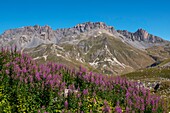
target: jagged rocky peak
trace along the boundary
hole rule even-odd
[[[47,25],[43,26],[35,25],[33,26],[28,26],[20,28],[15,29],[11,29],[4,32],[2,35],[7,37],[12,35],[25,34],[26,36],[26,34],[30,35],[30,33],[34,33],[38,32],[36,33],[48,32],[52,32],[53,31],[52,28]]]
[[[7,45],[11,42],[15,42],[15,44],[19,47],[17,48],[24,47],[33,47],[37,46],[42,43],[50,43],[50,41],[55,43],[59,40],[55,39],[56,35],[56,34],[52,29],[52,28],[46,25],[44,26],[35,25],[33,26],[27,26],[15,29],[11,29],[4,32],[1,36],[2,39],[1,39],[4,43],[3,42],[3,46]]]
[[[79,24],[73,27],[76,29],[82,32],[88,31],[94,29],[104,29],[109,31],[113,31],[115,29],[111,26],[107,26],[104,22],[88,22],[80,24]]]
[[[138,29],[134,34],[141,37],[142,39],[146,39],[149,38],[149,34],[146,30],[142,29]]]
[[[117,30],[117,32],[121,34],[127,38],[133,41],[140,41],[152,43],[160,43],[166,41],[161,38],[157,36],[155,36],[151,34],[149,34],[146,30],[142,29],[138,29],[136,32],[132,33],[133,32],[129,32],[126,30]]]
[[[159,42],[163,42],[165,41],[161,38],[157,36],[155,36],[151,34],[149,34],[146,30],[142,29],[139,29],[133,34],[141,38],[141,40],[151,42],[153,43],[157,42],[155,43]]]
[[[70,28],[64,29],[59,29],[55,30],[55,34],[56,33],[58,37],[62,37],[58,39],[61,39],[60,42],[74,40],[75,38],[76,37],[80,35],[83,35],[87,37],[94,36],[96,36],[96,34],[106,33],[112,35],[117,33],[117,32],[112,26],[108,26],[103,22],[87,22],[79,24],[78,24],[75,26]]]
[[[24,27],[26,29],[32,31],[37,31],[42,32],[53,31],[51,27],[47,25],[43,26],[35,25],[34,26],[30,26]]]

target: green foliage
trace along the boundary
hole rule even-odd
[[[4,93],[4,86],[1,85],[0,88],[0,112],[3,113],[12,113],[12,106],[10,104],[9,100],[7,99],[9,99],[8,95]]]
[[[145,69],[134,72],[123,75],[124,76],[128,77],[129,78],[135,79],[146,78],[156,78],[157,77],[170,78],[170,68],[148,68],[146,69]]]

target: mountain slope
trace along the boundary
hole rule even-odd
[[[74,66],[82,65],[91,70],[101,70],[98,72],[102,72],[108,74],[115,74],[113,75],[121,74],[133,71],[137,69],[147,67],[145,66],[151,65],[154,61],[153,59],[146,54],[146,52],[137,49],[127,44],[126,44],[119,39],[107,34],[106,33],[101,33],[97,36],[93,36],[79,39],[80,36],[76,37],[76,39],[74,39],[78,42],[73,44],[74,40],[73,40],[69,42],[61,43],[57,45],[53,44],[45,45],[45,44],[32,49],[25,49],[25,53],[31,54],[34,59],[37,59],[42,58],[44,61],[47,56],[46,60],[55,61],[65,63]]]
[[[153,47],[156,45],[161,45],[163,46],[170,42],[164,40],[161,38],[152,35],[141,29],[134,33],[131,33],[127,31],[119,31],[121,30],[116,31],[113,26],[108,26],[102,22],[87,22],[85,23],[79,24],[71,28],[65,29],[61,29],[53,30],[48,26],[38,26],[38,25],[9,30],[0,35],[0,46],[13,45],[17,45],[18,48],[23,50],[33,56],[35,60],[42,62],[49,60],[50,61],[54,61],[63,63],[68,64],[71,66],[77,67],[80,65],[82,65],[93,71],[102,72],[108,74],[114,74],[114,75],[127,73],[135,70],[140,68],[144,68],[154,63],[155,59],[148,54],[146,48]]]
[[[169,43],[168,41],[164,40],[161,38],[157,36],[155,36],[151,34],[149,34],[146,30],[140,29],[137,30],[137,31],[133,33],[129,32],[126,30],[117,30],[117,32],[124,36],[125,38],[126,36],[126,42],[130,44],[139,49],[144,49],[149,48],[155,46],[163,46]]]

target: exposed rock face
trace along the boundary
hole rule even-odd
[[[116,30],[111,26],[107,26],[105,23],[101,22],[94,22],[96,23],[91,22],[87,22],[85,23],[79,24],[73,27],[74,28],[62,29],[58,29],[54,32],[56,33],[58,38],[59,38],[60,42],[70,41],[75,39],[75,37],[78,37],[76,36],[81,35],[82,37],[85,36],[87,37],[96,35],[96,33],[100,33],[101,31],[105,31],[113,35],[114,34],[118,34]]]
[[[7,45],[11,42],[14,42],[17,46],[22,48],[25,47],[35,47],[43,43],[53,43],[57,44],[60,42],[68,41],[73,40],[76,36],[81,34],[82,33],[86,33],[86,35],[93,35],[93,33],[87,33],[96,30],[105,30],[111,33],[111,34],[116,33],[116,31],[113,27],[109,26],[102,22],[95,22],[97,23],[90,22],[86,22],[88,23],[78,24],[79,25],[72,27],[74,28],[62,29],[57,29],[56,31],[52,30],[49,26],[42,26],[42,27],[38,25],[33,26],[29,26],[21,28],[8,30],[3,33],[0,37],[1,42],[3,42],[3,45]]]
[[[76,28],[78,31],[83,32],[89,31],[93,29],[104,29],[110,32],[110,33],[114,33],[115,31],[113,27],[111,26],[107,26],[105,23],[101,22],[91,23],[93,22],[86,22],[88,23],[79,24],[73,28]]]
[[[139,48],[145,48],[153,46],[156,44],[164,43],[165,41],[159,37],[151,35],[146,31],[142,29],[137,30],[135,33],[132,33],[125,30],[121,31],[121,30],[116,31],[112,26],[107,26],[105,23],[101,22],[87,22],[85,23],[79,24],[71,28],[65,29],[58,29],[54,31],[48,26],[39,26],[39,25],[23,27],[24,28],[13,29],[5,31],[1,36],[0,34],[0,41],[2,45],[16,44],[17,46],[22,48],[35,47],[43,43],[47,44],[52,43],[57,44],[72,41],[70,42],[76,41],[73,43],[77,43],[76,40],[76,39],[79,35],[79,38],[85,37],[96,36],[102,33],[105,33],[117,37],[115,38],[119,38],[133,46]]]
[[[128,32],[127,30],[118,30],[117,32],[121,34],[127,38],[133,41],[137,41],[141,42],[142,41],[148,43],[160,43],[165,42],[162,38],[155,36],[154,36],[151,34],[150,34],[146,31],[142,29],[138,29],[135,33]]]
[[[54,40],[57,35],[56,34],[49,26],[44,26],[42,27],[38,25],[34,25],[36,26],[29,26],[21,28],[8,30],[4,32],[1,36],[1,39],[0,39],[3,43],[3,45],[14,44],[18,45],[17,46],[22,48],[23,47],[35,47],[39,45],[39,44],[46,43],[51,43],[53,41],[54,43],[58,42],[58,40]]]

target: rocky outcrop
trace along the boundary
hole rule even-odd
[[[137,31],[133,33],[129,32],[126,30],[118,30],[116,31],[132,41],[137,41],[141,42],[142,41],[148,43],[146,42],[151,43],[160,43],[165,42],[163,39],[157,36],[155,36],[151,34],[149,34],[146,30],[140,29],[137,30]]]
[[[11,29],[6,31],[1,35],[0,36],[0,41],[3,42],[3,45],[13,44],[14,43],[19,47],[24,48],[22,47],[26,47],[28,48],[38,46],[39,44],[46,43],[46,44],[51,43],[58,44],[59,42],[63,42],[67,41],[74,40],[74,38],[83,33],[86,35],[91,36],[95,35],[94,34],[88,32],[91,32],[99,30],[105,30],[108,32],[112,34],[117,33],[115,29],[111,26],[107,26],[105,23],[101,22],[94,22],[96,23],[91,22],[87,22],[85,23],[79,24],[71,28],[65,29],[61,29],[53,30],[48,26],[41,26],[37,25],[33,26],[29,26],[16,29]]]
[[[3,43],[3,45],[15,44],[16,45],[20,48],[21,46],[21,48],[26,47],[35,47],[39,45],[39,44],[46,43],[51,43],[53,41],[55,43],[59,40],[54,40],[57,35],[56,34],[49,26],[42,26],[36,25],[34,26],[29,26],[21,28],[8,30],[6,31],[1,35],[1,39],[0,39]]]

